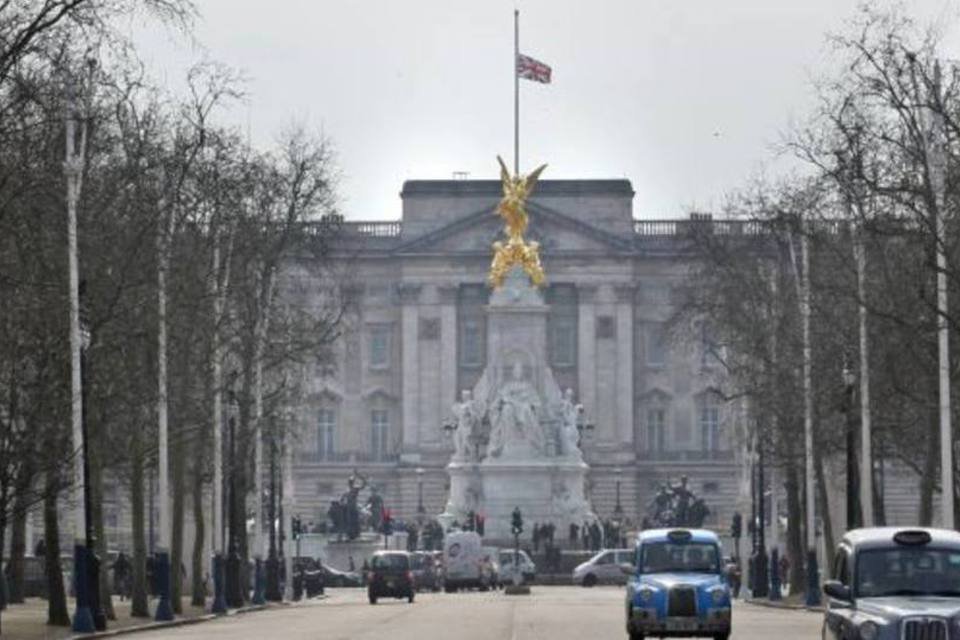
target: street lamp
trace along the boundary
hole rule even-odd
[[[842,371],[843,394],[841,408],[845,418],[846,478],[846,517],[848,530],[857,528],[861,525],[860,510],[858,500],[858,475],[856,455],[856,436],[853,412],[856,376],[850,369],[845,359]]]
[[[227,606],[237,608],[242,606],[244,601],[238,544],[239,528],[245,526],[243,511],[238,503],[236,445],[236,422],[238,410],[238,401],[235,389],[237,374],[235,370],[231,375],[229,394],[230,415],[228,419],[228,469],[229,473],[228,490],[228,546],[226,564],[226,584],[225,593]]]
[[[417,518],[418,526],[422,529],[426,516],[426,512],[423,500],[423,476],[425,471],[422,467],[418,467],[416,471],[418,487],[418,497]]]

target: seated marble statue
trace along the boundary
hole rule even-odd
[[[491,457],[518,459],[543,457],[545,453],[545,436],[539,420],[540,400],[538,393],[530,383],[523,379],[522,363],[515,362],[511,371],[511,378],[501,386],[489,409],[490,420],[492,429],[488,453]]]

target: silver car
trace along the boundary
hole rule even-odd
[[[572,573],[572,583],[586,587],[590,587],[600,584],[614,584],[623,585],[628,579],[620,565],[634,563],[635,551],[631,549],[609,549],[601,551],[589,560],[577,566]]]
[[[941,529],[870,528],[853,530],[845,534],[838,547],[830,580],[823,585],[827,597],[822,638],[832,640],[947,640],[960,637],[960,533]]]

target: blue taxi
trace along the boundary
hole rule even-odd
[[[727,640],[731,632],[731,595],[723,574],[721,546],[718,536],[712,532],[700,529],[655,529],[641,532],[637,537],[635,563],[624,567],[624,571],[630,573],[626,595],[626,627],[630,640],[639,640],[652,637],[710,637],[720,640]]]

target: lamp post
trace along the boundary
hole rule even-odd
[[[624,511],[621,502],[621,490],[622,476],[623,470],[619,467],[615,467],[614,472],[616,481],[615,486],[615,503],[612,522],[617,538],[615,544],[619,546],[622,538],[621,529],[624,518]]]
[[[856,454],[856,432],[854,423],[853,408],[856,377],[845,361],[842,371],[843,396],[841,405],[845,420],[846,488],[846,518],[848,530],[857,528],[861,526],[860,508],[858,497],[858,474]]]
[[[280,588],[280,576],[276,529],[277,521],[277,505],[276,501],[277,495],[276,476],[277,472],[276,457],[277,453],[276,446],[275,434],[271,433],[269,444],[269,472],[270,476],[268,510],[269,531],[267,569],[266,591],[265,596],[267,600],[277,602],[282,600],[282,594]]]
[[[416,469],[418,492],[417,521],[420,530],[422,530],[426,517],[426,512],[423,500],[423,476],[425,471],[421,466]]]
[[[766,519],[765,500],[764,448],[763,437],[762,433],[758,433],[757,446],[756,485],[757,514],[758,520],[756,527],[757,532],[756,541],[756,555],[754,566],[756,576],[753,587],[753,597],[766,597],[769,593],[769,586],[768,563],[765,534]]]
[[[239,527],[243,525],[244,514],[239,508],[236,481],[237,466],[236,453],[236,435],[237,401],[235,386],[237,374],[232,372],[229,392],[230,414],[228,421],[228,470],[229,474],[228,487],[228,545],[226,563],[226,584],[225,593],[227,606],[237,608],[243,606],[244,599],[241,578],[240,558],[237,539]]]

